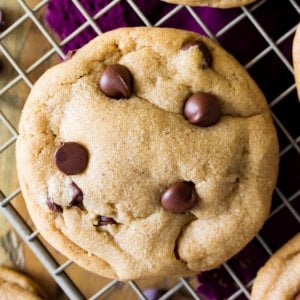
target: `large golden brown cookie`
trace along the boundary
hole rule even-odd
[[[219,46],[207,38],[194,33],[172,29],[146,28],[123,28],[102,35],[77,52],[71,59],[47,71],[35,85],[26,103],[20,123],[20,135],[17,145],[17,166],[22,190],[32,219],[45,238],[56,248],[82,266],[103,276],[122,279],[170,275],[186,275],[216,267],[242,249],[260,229],[268,214],[278,166],[278,148],[276,135],[267,104],[261,92],[242,66]]]

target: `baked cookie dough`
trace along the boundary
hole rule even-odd
[[[30,279],[24,275],[10,269],[0,266],[0,300],[39,300],[46,299],[39,287]]]
[[[298,24],[294,39],[293,44],[293,50],[292,55],[293,53],[293,59],[294,73],[296,85],[298,93],[298,97],[300,101],[300,24]]]
[[[264,266],[260,269],[256,278],[252,289],[251,300],[300,300],[300,233],[299,233],[288,242],[273,255],[271,257]]]
[[[184,5],[197,6],[204,6],[220,8],[227,8],[238,7],[246,5],[254,2],[257,0],[163,0],[163,1],[171,3]]]
[[[78,51],[72,58],[48,70],[34,86],[25,105],[19,126],[20,134],[17,144],[17,164],[20,183],[28,209],[36,226],[50,244],[83,267],[105,277],[123,280],[154,276],[187,275],[217,267],[243,248],[261,228],[268,214],[278,166],[278,147],[276,134],[265,98],[243,67],[219,46],[210,40],[195,33],[173,29],[151,28],[123,28],[103,34]]]

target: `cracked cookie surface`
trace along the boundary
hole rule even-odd
[[[0,267],[0,300],[39,300],[46,299],[43,294],[39,287],[30,279],[24,275],[10,269],[4,267]]]
[[[171,3],[184,5],[197,6],[204,6],[222,8],[228,8],[244,6],[254,2],[258,0],[163,0],[163,1]]]
[[[242,249],[259,230],[268,214],[278,166],[278,148],[276,135],[268,107],[263,95],[244,69],[223,49],[208,39],[190,32],[173,29],[147,28],[123,28],[103,34],[78,51],[71,59],[47,71],[34,86],[24,108],[20,124],[20,134],[17,144],[17,162],[19,178],[26,203],[33,220],[43,236],[57,249],[85,268],[103,276],[122,280],[153,276],[187,275],[216,267]],[[217,99],[218,105],[212,101],[207,105],[208,98]],[[206,114],[217,107],[220,111]],[[183,209],[183,201],[190,201]]]
[[[300,233],[295,236],[278,250],[274,255],[272,255],[265,265],[260,269],[256,278],[252,289],[251,300],[299,300],[300,298]]]

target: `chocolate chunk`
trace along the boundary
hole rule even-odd
[[[183,44],[182,50],[187,50],[192,47],[197,46],[198,46],[198,48],[202,53],[204,58],[201,64],[202,69],[213,66],[212,65],[212,56],[210,51],[205,44],[201,41],[191,41],[193,42],[189,42],[184,45]]]
[[[194,183],[190,182],[177,182],[170,186],[163,194],[161,198],[161,203],[163,207],[167,210],[178,213],[187,212],[191,209],[195,207],[197,203],[197,195],[195,190]]]
[[[80,173],[85,170],[88,162],[88,154],[86,149],[81,145],[77,143],[73,142],[67,142],[60,145],[55,154],[55,162],[57,166],[60,171],[67,175],[74,175]]]
[[[70,186],[71,188],[72,196],[72,200],[70,204],[72,206],[77,206],[81,208],[83,208],[83,194],[81,189],[73,182],[72,182]]]
[[[77,51],[78,50],[69,50],[66,55],[64,61],[70,60]]]
[[[62,207],[54,202],[52,198],[48,196],[47,199],[46,203],[50,210],[54,212],[61,213],[63,211]]]
[[[132,85],[133,81],[131,73],[128,68],[122,65],[118,64],[114,64],[106,67],[101,77],[99,82],[101,91],[107,96],[113,98],[117,99],[124,98],[129,98],[132,93]]]
[[[110,224],[116,224],[116,223],[113,218],[108,217],[104,216],[98,216],[97,223],[96,222],[95,226],[102,226]]]
[[[221,115],[221,108],[217,97],[211,94],[206,93],[202,92],[199,92],[189,97],[185,104],[184,109],[184,115],[188,120],[191,124],[195,124],[199,126],[204,127],[210,126],[216,123],[220,119]]]

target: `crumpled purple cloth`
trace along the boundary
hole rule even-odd
[[[221,36],[219,38],[223,46],[229,51],[239,60],[243,63],[247,62],[267,46],[266,43],[254,27],[245,17],[238,25]],[[50,0],[45,16],[45,20],[48,25],[58,36],[62,40],[64,39],[85,22],[85,19],[73,3],[69,0]],[[128,3],[129,2],[123,0],[115,5],[96,21],[101,30],[105,32],[116,28],[130,26],[143,26],[144,24]],[[220,9],[204,7],[194,7],[193,10],[206,25],[208,29],[212,34],[216,33],[236,17],[242,13],[241,8],[224,9]],[[276,3],[268,1],[268,3],[260,8],[259,21],[268,27],[269,33],[271,37],[277,33],[283,32],[287,31],[289,24],[299,17],[295,15],[287,13],[287,18],[284,24],[277,21],[283,18],[281,6]],[[159,0],[134,0],[136,4],[147,18],[152,25],[153,25],[175,7],[175,5],[166,3]],[[197,32],[201,34],[207,35],[205,31],[191,15],[186,7],[182,7],[180,11],[166,21],[160,26],[167,27],[180,28]],[[90,26],[62,47],[65,52],[79,48],[96,36],[95,32]],[[90,15],[93,16],[111,2],[110,0],[81,0],[80,2]],[[283,52],[291,61],[290,48],[290,43],[286,47],[283,43]],[[272,8],[272,15],[268,18],[264,15]],[[268,23],[271,17],[273,21]]]
[[[257,55],[267,48],[268,44],[248,18],[244,17],[239,23],[218,37],[219,42],[243,64],[247,63]],[[249,72],[263,91],[269,102],[294,83],[294,78],[277,56],[273,50],[261,60],[250,68]],[[268,0],[252,14],[272,40],[276,41],[300,21],[298,14],[289,1],[276,1]],[[45,21],[61,40],[63,40],[86,21],[71,0],[50,0],[45,15]],[[198,276],[199,286],[196,292],[208,300],[221,300],[227,298],[239,288],[225,269],[222,267],[211,271],[204,272]],[[267,253],[258,242],[254,239],[247,247],[231,259],[228,263],[243,283],[247,284],[254,278],[257,271],[269,257]],[[296,233],[298,225],[288,211],[285,209],[266,222],[261,234],[274,251],[282,245]],[[144,25],[127,1],[122,0],[95,22],[100,28],[104,32],[120,27]],[[295,152],[291,151],[281,159],[278,187],[289,197],[299,189],[299,171],[300,159]],[[300,115],[296,92],[294,91],[283,101],[273,107],[273,111],[293,137],[296,138],[300,135],[299,120]],[[228,9],[224,10],[204,7],[192,8],[196,14],[204,22],[211,33],[214,34],[243,12],[240,8]],[[133,0],[153,26],[163,16],[176,6],[157,0]],[[182,9],[160,26],[184,29],[206,34],[184,6]],[[62,47],[65,52],[79,48],[97,35],[90,26]],[[108,4],[111,0],[80,0],[80,2],[92,17]],[[291,63],[291,49],[293,34],[277,46]],[[278,128],[279,142],[282,149],[288,145],[288,141],[282,132]],[[280,201],[274,197],[273,202],[273,208],[279,205]],[[246,299],[242,293],[238,299]],[[284,219],[284,228],[281,224]],[[295,1],[300,4],[300,0]],[[296,208],[300,212],[300,207]]]
[[[69,0],[52,0],[48,3],[45,19],[48,25],[58,36],[62,40],[72,33],[75,30],[86,20],[73,3]],[[103,32],[121,27],[132,26],[142,26],[144,25],[127,1],[121,1],[97,20],[97,24]],[[239,9],[231,9],[226,11],[218,9],[206,8],[193,8],[205,23],[209,25],[212,32],[216,32],[241,12]],[[144,0],[135,0],[135,3],[146,16],[153,26],[163,16],[176,6],[157,0],[146,1]],[[186,8],[182,8],[178,13],[162,25],[168,27],[180,28],[198,32],[205,35],[204,29],[203,31],[189,13]],[[92,28],[88,27],[79,35],[66,44],[63,48],[64,52],[79,48],[97,35]],[[81,0],[80,2],[90,15],[93,16],[112,1],[106,0]]]
[[[232,295],[238,288],[237,284],[233,280],[223,266],[221,267],[210,271],[204,272],[198,275],[198,279],[200,284],[197,290],[198,294],[203,296],[207,299],[212,300],[217,300],[226,299]],[[229,260],[228,264],[233,270],[241,281],[246,285],[255,277],[256,273],[261,266],[265,263],[268,258],[267,252],[261,247],[255,239],[250,244],[245,247],[242,251]],[[243,294],[237,299],[247,299]]]

